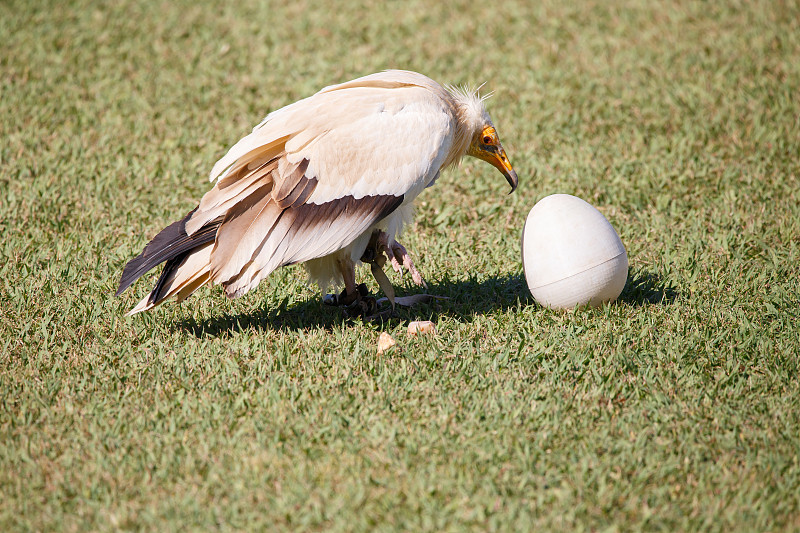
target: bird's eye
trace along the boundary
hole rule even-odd
[[[483,143],[488,145],[489,143],[490,145],[492,140],[491,137],[487,135],[483,137]]]

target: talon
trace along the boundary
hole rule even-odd
[[[397,273],[402,275],[402,267],[400,262],[396,259],[394,255],[392,255],[391,258],[391,263],[394,271]]]
[[[355,317],[360,317],[367,318],[373,315],[377,312],[378,307],[376,298],[370,296],[360,297],[349,304],[341,307],[342,311],[346,317],[354,318]]]
[[[364,283],[357,285],[357,290],[360,296],[360,297],[365,298],[369,296],[369,292],[367,287]]]
[[[348,294],[346,288],[336,297],[336,301],[338,305],[348,306],[357,301],[360,297],[358,290],[357,290],[350,294]]]
[[[393,261],[395,256],[411,274],[415,284],[427,288],[427,285],[419,272],[416,268],[408,252],[403,245],[396,241],[392,245],[392,249]]]
[[[371,296],[367,296],[362,299],[361,303],[364,312],[363,316],[368,317],[375,314],[378,310],[377,299]]]

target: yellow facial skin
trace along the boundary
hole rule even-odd
[[[480,134],[473,142],[468,151],[468,154],[485,161],[489,163],[502,172],[511,187],[511,192],[514,192],[518,184],[518,178],[500,142],[499,137],[494,127],[490,125],[483,128]]]

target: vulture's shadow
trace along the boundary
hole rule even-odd
[[[467,323],[476,314],[486,314],[496,311],[502,311],[517,305],[536,305],[527,288],[524,276],[520,275],[496,276],[481,280],[475,278],[455,281],[444,279],[437,282],[428,282],[428,289],[405,285],[396,287],[398,297],[424,293],[443,298],[409,308],[397,306],[394,316],[372,321],[378,324],[393,324],[413,320],[436,320],[437,316],[446,315]],[[204,336],[214,337],[249,329],[294,330],[312,328],[330,329],[343,321],[360,319],[347,318],[339,308],[324,305],[318,295],[301,303],[289,304],[282,302],[276,307],[267,304],[250,313],[235,315],[228,314],[200,320],[190,318],[176,323],[177,327],[199,337]]]
[[[435,283],[429,283],[427,290],[408,287],[398,287],[398,296],[426,293],[445,298],[408,308],[397,307],[393,316],[376,321],[379,325],[390,325],[415,320],[436,320],[440,316],[446,316],[462,322],[472,322],[474,315],[485,314],[532,305],[538,306],[528,290],[524,276],[520,273],[514,275],[494,276],[480,280],[475,278],[453,281],[446,278]],[[332,329],[334,325],[350,320],[360,320],[345,317],[340,309],[322,304],[322,299],[318,296],[300,303],[288,305],[285,300],[276,307],[265,305],[252,313],[233,315],[229,314],[198,320],[191,318],[177,322],[176,327],[198,337],[217,337],[244,330],[298,330],[312,328]],[[669,305],[679,296],[674,287],[666,285],[657,274],[650,272],[630,272],[619,301],[632,306],[659,305]]]

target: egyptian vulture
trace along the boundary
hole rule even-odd
[[[179,303],[205,284],[222,285],[227,298],[236,298],[248,292],[278,267],[300,263],[324,293],[331,286],[345,286],[336,301],[342,305],[360,305],[367,311],[365,286],[356,284],[355,268],[363,262],[371,263],[373,275],[391,299],[394,293],[381,267],[388,261],[398,273],[407,268],[416,284],[425,284],[405,248],[396,240],[403,226],[412,220],[415,200],[424,188],[433,185],[442,169],[457,164],[465,154],[487,161],[501,171],[514,191],[518,181],[480,96],[474,91],[442,85],[417,72],[390,70],[324,88],[316,94],[271,113],[212,167],[209,178],[216,184],[184,218],[166,227],[124,269],[116,296],[132,285],[138,278],[161,263],[166,263],[153,289],[128,314],[149,310],[174,295]]]

